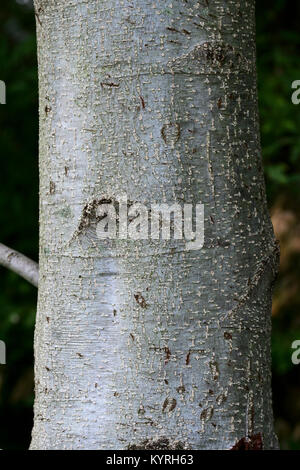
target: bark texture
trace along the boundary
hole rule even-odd
[[[36,287],[38,287],[38,264],[24,255],[0,243],[0,265],[9,269],[21,276]]]
[[[36,397],[32,449],[88,449],[185,448],[190,449],[277,448],[273,427],[270,376],[270,313],[272,284],[277,266],[278,253],[267,209],[261,160],[256,81],[254,0],[108,0],[36,0],[40,103],[40,280],[35,342]],[[205,244],[202,250],[186,251],[183,241],[98,240],[96,234],[96,207],[104,200],[112,200],[124,192],[132,203],[203,203],[205,207]]]

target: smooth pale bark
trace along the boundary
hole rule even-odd
[[[272,284],[277,266],[278,254],[267,209],[261,161],[256,82],[254,0],[174,1],[120,0],[40,0],[35,2],[37,21],[40,103],[40,281],[35,343],[36,397],[32,449],[105,449],[152,448],[230,449],[239,441],[261,433],[264,449],[277,448],[273,427],[270,376],[270,313]],[[102,241],[96,237],[96,210],[101,200],[113,200],[125,192],[132,203],[205,203],[205,244],[202,250],[186,251],[184,241]]]
[[[38,264],[24,255],[0,243],[0,265],[9,269],[21,276],[36,287],[38,287]]]

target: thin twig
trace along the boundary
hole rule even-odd
[[[21,276],[36,287],[38,287],[38,275],[39,277],[38,268],[38,264],[24,255],[0,243],[0,265],[1,265],[13,271]]]

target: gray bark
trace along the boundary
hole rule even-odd
[[[115,449],[160,447],[198,449],[230,449],[238,442],[255,441],[254,435],[261,435],[264,449],[277,448],[273,427],[270,376],[270,314],[272,285],[277,267],[278,253],[267,209],[261,160],[256,81],[254,0],[175,1],[122,0],[36,0],[40,106],[40,273],[38,307],[35,337],[35,369],[36,391],[32,449]],[[161,241],[99,240],[96,235],[96,208],[104,198],[112,200],[125,193],[130,201],[150,205],[154,203],[203,203],[205,207],[205,244],[201,250],[186,251],[182,240]]]
[[[9,269],[18,274],[36,287],[38,286],[38,264],[24,255],[0,243],[0,265]]]

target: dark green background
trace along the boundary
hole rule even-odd
[[[257,40],[259,93],[263,154],[270,211],[277,214],[276,225],[286,223],[285,231],[280,236],[284,257],[275,293],[273,325],[273,388],[276,425],[282,449],[300,449],[300,367],[291,363],[291,342],[300,338],[300,225],[299,221],[300,181],[300,107],[291,103],[291,83],[300,78],[300,2],[284,0],[258,0],[257,5]],[[38,123],[37,110],[38,102],[35,27],[34,14],[30,3],[25,0],[1,0],[0,13],[0,78],[7,84],[7,105],[0,105],[0,241],[19,250],[36,260],[38,255]],[[11,272],[0,267],[0,339],[5,341],[7,346],[7,365],[0,365],[0,449],[28,449],[32,422],[33,386],[33,332],[36,304],[36,289]]]

